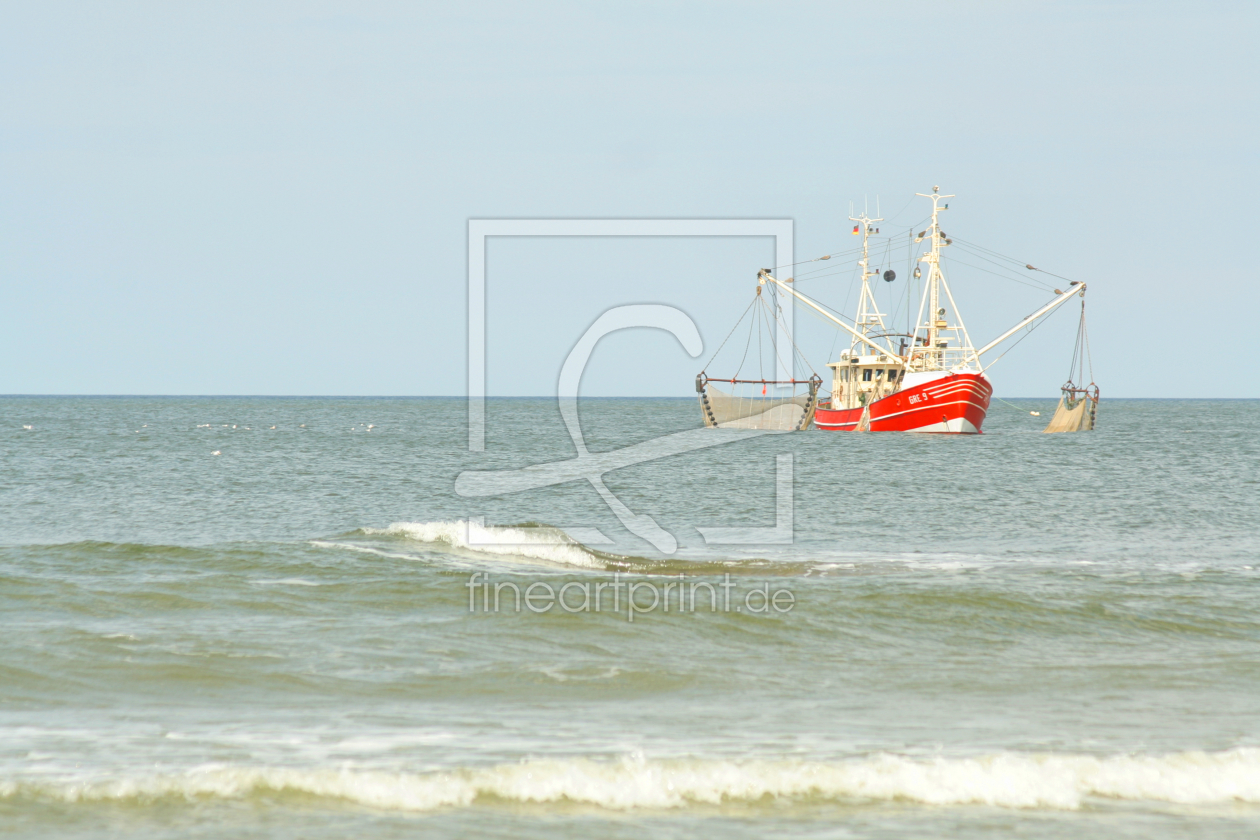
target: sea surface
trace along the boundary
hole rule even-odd
[[[648,837],[965,838],[1260,837],[1260,401],[1102,401],[1095,433],[1041,435],[1054,400],[995,401],[981,437],[809,432],[752,436],[708,429],[702,448],[567,479],[552,466],[514,475],[560,482],[498,495],[460,495],[456,478],[467,471],[513,470],[575,458],[575,446],[553,400],[489,400],[485,452],[469,451],[467,405],[456,399],[0,397],[0,835],[36,838]],[[579,413],[587,447],[598,454],[700,427],[695,400],[583,400]]]

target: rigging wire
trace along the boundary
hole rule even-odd
[[[894,294],[891,282],[888,285],[890,301],[889,308],[894,310],[890,316],[890,322],[895,329],[895,319],[900,310],[898,300],[900,296]],[[891,255],[892,245],[892,237],[890,236],[885,243],[885,248],[882,265],[885,271],[891,270],[892,259]]]
[[[706,369],[710,366],[753,308],[760,303],[753,318],[749,319],[749,328],[744,351],[733,378],[738,378],[747,359],[751,346],[752,333],[756,331],[758,339],[758,364],[759,378],[766,382],[764,369],[765,357],[762,334],[768,332],[773,336],[773,328],[780,325],[792,348],[791,361],[793,365],[797,359],[813,373],[818,375],[809,360],[796,344],[791,331],[778,313],[782,313],[782,307],[779,301],[776,287],[770,287],[770,293],[775,299],[769,302],[760,293],[755,296],[724,340],[705,365]],[[774,362],[786,369],[788,368],[787,361],[780,354],[778,344],[772,340],[771,345]]]
[[[1092,354],[1090,348],[1088,333],[1085,323],[1085,301],[1082,297],[1082,304],[1081,327],[1084,339],[1085,350],[1090,372],[1090,376],[1091,384],[1094,380],[1094,373],[1092,365]]]
[[[707,368],[713,361],[742,322],[752,308],[756,301],[757,295],[750,303],[726,337],[703,368]]]
[[[859,246],[854,248],[844,249],[825,254],[819,257],[774,267],[774,269],[791,267],[846,256],[860,252],[861,247]],[[930,215],[919,220],[907,229],[911,232],[917,227],[931,219]],[[889,239],[900,234],[889,234]]]
[[[841,257],[847,256],[861,251],[860,247],[856,247],[827,253],[815,258],[799,261],[794,263],[775,266],[774,269],[783,268],[788,268]]]
[[[955,237],[959,243],[969,244],[972,247],[981,249],[993,255],[1000,257],[1023,267],[1028,270],[1040,272],[1071,283],[1071,279],[1044,270],[1036,267],[1030,264],[1002,254],[998,252],[980,245]]]
[[[1004,267],[984,254],[1004,260],[1026,270],[1039,272],[1069,282],[1070,278],[1055,274],[973,242],[957,237],[951,237],[954,243],[963,246],[969,251],[973,249],[985,252],[983,254],[972,251],[972,256],[1001,267]],[[859,246],[830,252],[819,257],[774,267],[775,270],[809,264],[857,254],[862,250]],[[819,273],[825,271],[830,266],[804,272],[793,278],[798,282],[802,280],[834,275],[840,272]],[[913,233],[915,228],[930,220],[930,215],[922,218],[907,228],[908,238],[913,240]],[[891,234],[887,237],[880,237],[885,239],[885,258],[887,258],[892,239],[900,234]],[[911,272],[912,258],[912,253],[907,265],[907,273]],[[1011,276],[1005,279],[1016,279]],[[908,250],[913,251],[911,246]]]
[[[841,268],[837,268],[825,274],[818,274],[813,276],[797,277],[791,278],[795,285],[803,280],[811,280],[819,279],[823,277],[841,275],[845,273],[847,269]],[[854,269],[858,268],[855,264]]]
[[[1044,270],[1031,265],[1032,264],[1026,264],[1026,268],[1030,270],[1048,274],[1048,275],[1071,283],[1071,279]]]
[[[758,356],[759,374],[759,378],[765,380],[763,359],[762,334],[763,314],[762,307],[758,307],[757,311],[759,328],[757,333],[758,337],[759,352]],[[760,295],[757,300],[761,300]]]
[[[857,256],[862,251],[859,247],[842,252],[838,252],[821,257],[814,260],[806,261],[811,263],[826,260],[836,259],[842,257],[852,257]],[[835,268],[831,265],[825,265],[813,269],[798,273],[794,279],[805,279],[817,274]]]
[[[914,260],[913,256],[914,234],[913,228],[908,232],[907,253],[906,286],[907,290],[906,297],[906,332],[911,333],[911,315],[912,299],[920,296],[921,280],[914,278],[912,268]],[[915,289],[912,297],[910,284],[913,280]]]
[[[994,250],[970,241],[957,237],[951,237],[956,241],[970,246],[1013,263],[1020,267],[1024,267],[1026,262],[1000,253]]]
[[[1085,302],[1082,298],[1081,305],[1081,315],[1071,364],[1069,370],[1068,382],[1072,381],[1075,373],[1079,370],[1079,385],[1085,385],[1084,374],[1087,358],[1089,363],[1091,384],[1094,378],[1092,364],[1092,360],[1089,356],[1088,336],[1085,315]]]
[[[782,328],[784,334],[788,339],[795,353],[791,356],[792,368],[789,372],[789,377],[794,378],[794,366],[797,357],[813,372],[816,373],[808,360],[796,345],[791,331],[788,327],[785,320],[781,318],[783,311],[780,297],[776,288],[772,309],[772,313],[776,326]],[[776,360],[782,365],[783,360],[779,353],[777,341],[774,345]],[[793,305],[794,301],[789,301],[789,305]],[[789,365],[784,365],[784,369],[788,369]]]
[[[779,319],[777,314],[772,311],[771,314],[773,316],[775,323],[783,328],[784,333],[787,337],[795,353],[812,373],[818,375],[815,369],[796,344],[791,332],[785,323]],[[777,355],[778,351],[776,346],[775,351],[777,361],[782,362],[782,358]],[[776,302],[775,306],[781,311]]]
[[[1029,325],[1026,329],[1024,334],[1013,344],[989,364],[984,367],[985,373],[989,370],[1008,353],[1017,346],[1037,328],[1050,319],[1044,317],[1039,320]]]
[[[1027,413],[1033,416],[1040,416],[1040,412],[1032,411],[1025,412],[1025,410],[1006,401],[993,395],[991,398],[1022,413]]]
[[[738,378],[747,357],[751,342],[752,335],[755,324],[755,318],[749,320],[749,332],[747,337],[745,350],[738,367],[733,378]],[[755,304],[758,296],[755,296],[753,301],[749,305],[749,311]],[[748,310],[746,310],[745,315],[747,314]]]
[[[784,334],[791,345],[796,352],[796,356],[799,356],[800,360],[804,361],[806,368],[809,368],[809,372],[818,377],[818,372],[810,362],[796,345],[796,340],[791,333],[791,330],[787,329],[785,322],[780,322],[781,326],[784,327]]]
[[[1051,285],[1032,278],[1015,276],[1011,266],[1017,266],[1070,282],[1069,278],[1046,271],[976,243],[954,237],[952,244],[958,244],[965,255],[987,263],[994,268],[987,268],[952,258],[948,261],[1043,292],[1053,290]],[[776,297],[773,303],[765,301],[759,294],[749,306],[718,349],[719,353],[759,299],[762,303],[750,324],[745,349],[737,374],[741,371],[751,347],[751,333],[756,328],[758,335],[758,362],[761,379],[765,381],[764,361],[765,355],[761,332],[772,329],[772,324],[781,325],[793,349],[793,362],[797,356],[813,373],[818,374],[795,342],[794,338],[776,313],[783,311],[778,302],[778,289],[771,288],[771,294]],[[910,328],[910,303],[916,286],[921,288],[923,280],[913,281],[915,229],[932,217],[926,216],[907,229],[906,304],[907,332]],[[787,280],[796,284],[845,274],[844,269],[827,265],[811,269]],[[858,254],[863,250],[859,247],[838,250],[813,259],[777,266],[776,269],[810,264]],[[985,368],[991,368],[1046,320],[1029,325],[1021,337]],[[818,300],[805,296],[818,306],[840,319],[856,324],[855,320]],[[884,250],[881,265],[887,265],[891,259],[892,241],[899,233],[884,237]],[[845,307],[847,310],[857,278],[857,266],[850,273],[850,281],[845,297]],[[893,324],[900,315],[902,303],[898,294],[892,318]],[[828,320],[814,309],[806,308],[810,315],[826,324]],[[1088,333],[1082,333],[1085,356],[1089,354]],[[784,361],[778,354],[779,350],[775,342],[774,347],[775,361],[780,365]],[[1073,368],[1087,360],[1074,354]],[[834,354],[840,335],[837,330],[830,355]],[[902,215],[905,206],[892,218]],[[1092,379],[1092,359],[1089,359],[1090,370]],[[1013,265],[1006,265],[997,260],[1003,260]],[[1084,314],[1082,301],[1082,331]],[[717,356],[716,351],[710,362]]]
[[[777,377],[780,368],[784,366],[777,340],[777,332],[775,328],[778,323],[777,312],[780,308],[777,296],[777,287],[771,293],[771,300],[762,302],[766,313],[768,333],[770,340],[772,376]]]
[[[846,311],[850,310],[850,301],[857,286],[860,275],[860,266],[854,266],[850,276],[850,282],[846,292],[844,303],[844,308]],[[856,319],[851,319],[856,327],[857,324]],[[861,294],[860,289],[857,293]]]
[[[890,223],[894,222],[911,204],[917,196],[911,196],[899,211],[891,217],[885,220]]]
[[[806,307],[803,311],[812,317],[832,328],[835,329],[835,325],[817,311],[810,307]],[[854,320],[832,309],[827,305],[806,296],[802,295],[820,307],[833,313],[838,318],[850,321]],[[835,341],[833,340],[832,355],[834,355]],[[838,328],[836,331],[838,341],[839,333]],[[855,342],[858,340],[854,339],[852,340]]]
[[[1004,271],[1011,271],[1010,269],[998,262],[989,258],[965,245],[960,243],[956,243],[964,253],[975,258],[983,260],[991,264]],[[1024,278],[1007,275],[1000,275],[1017,282],[1030,283],[1036,283],[1042,286],[1047,290],[1053,288],[1052,284],[1044,283],[1034,278],[1030,278],[1026,280]]]
[[[827,358],[834,358],[836,346],[842,331],[838,330],[834,330],[833,343],[827,356]],[[817,316],[817,313],[810,309],[810,312],[821,319],[821,316]]]
[[[1027,281],[1006,275],[1003,275],[982,267],[973,265],[951,257],[949,260],[951,264],[955,264],[966,266],[973,269],[987,273],[1000,278],[1021,284],[1040,291],[1050,291],[1052,290],[1044,285],[1035,285]]]

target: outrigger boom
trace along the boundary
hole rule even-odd
[[[797,292],[786,283],[772,276],[767,269],[762,269],[759,273],[759,284],[764,285],[768,282],[772,282],[838,325],[850,333],[856,338],[875,349],[879,354],[890,354],[902,359],[900,355],[886,347],[882,347],[833,315],[807,297]]]
[[[821,377],[816,373],[809,379],[809,393],[785,398],[768,394],[768,384],[798,386],[803,381],[740,380],[738,370],[730,379],[709,377],[703,370],[696,380],[707,425],[740,428],[804,429],[811,424],[824,431],[890,431],[965,434],[980,434],[994,392],[986,373],[1002,356],[983,364],[982,359],[1022,330],[1029,330],[1072,298],[1085,296],[1086,284],[1071,280],[1068,289],[1053,288],[1054,298],[985,345],[976,350],[943,271],[942,250],[955,243],[939,225],[939,214],[950,208],[944,201],[954,196],[933,191],[919,194],[932,200],[930,223],[913,238],[914,243],[927,243],[912,277],[925,280],[911,332],[890,333],[868,282],[881,272],[871,270],[869,239],[884,219],[850,215],[854,234],[862,233],[860,295],[855,319],[846,319],[795,288],[793,278],[778,279],[769,267],[759,270],[757,294],[736,328],[759,301],[762,308],[752,323],[777,323],[777,315],[770,311],[761,287],[769,285],[790,295],[789,306],[798,300],[852,338],[849,348],[825,366],[832,370],[830,396],[824,400],[819,395]],[[1063,387],[1064,401],[1047,431],[1092,429],[1098,393],[1094,383],[1078,388],[1071,378]],[[715,382],[761,385],[761,397],[723,392],[711,386]],[[1073,364],[1084,381],[1083,364],[1076,361],[1088,356],[1082,299],[1082,320]],[[743,367],[751,341],[751,328],[739,367]],[[895,281],[895,271],[882,271],[883,281]],[[1080,408],[1082,395],[1089,400],[1088,410]],[[902,337],[898,347],[893,336]]]
[[[1060,305],[1078,294],[1083,298],[1086,288],[1086,284],[1073,281],[1073,285],[1067,292],[1063,292],[1060,296],[1046,305],[982,348],[976,351],[977,357],[993,349],[999,344],[1022,328],[1052,311]]]
[[[851,334],[858,340],[875,349],[878,353],[891,355],[901,359],[907,358],[888,347],[881,346],[851,327],[804,295],[799,293],[789,285],[771,275],[768,271],[763,269],[759,274],[759,282],[763,285],[769,281],[783,289]],[[1043,307],[1027,317],[1003,334],[975,352],[977,358],[992,350],[1019,330],[1051,312],[1059,306],[1079,294],[1082,298],[1086,290],[1086,284],[1073,281],[1075,285]]]

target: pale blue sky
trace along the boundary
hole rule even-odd
[[[1254,3],[659,3],[637,4],[39,3],[0,6],[0,393],[321,394],[463,394],[464,387],[466,220],[471,217],[746,217],[795,219],[798,259],[849,246],[848,203],[878,196],[888,216],[935,183],[953,194],[947,231],[1089,284],[1094,363],[1106,396],[1260,396],[1260,367],[1248,352],[1260,299],[1253,255],[1260,219],[1256,211],[1260,8]],[[564,352],[605,307],[628,302],[674,303],[694,315],[710,353],[743,309],[773,248],[770,240],[494,241],[488,249],[490,393],[551,394]],[[698,364],[662,333],[610,337],[597,351],[583,385],[590,394],[689,395]],[[993,369],[999,396],[1052,396],[1066,371],[1075,317],[1067,313]],[[950,277],[978,341],[1032,310],[1043,297],[957,268]],[[821,370],[831,336],[802,327],[803,350]],[[842,304],[850,279],[841,274],[817,294]],[[917,203],[897,219],[908,226],[925,214]]]

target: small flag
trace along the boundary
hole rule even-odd
[[[860,226],[856,225],[855,225],[852,232],[855,236],[856,235],[860,232],[859,231]]]

